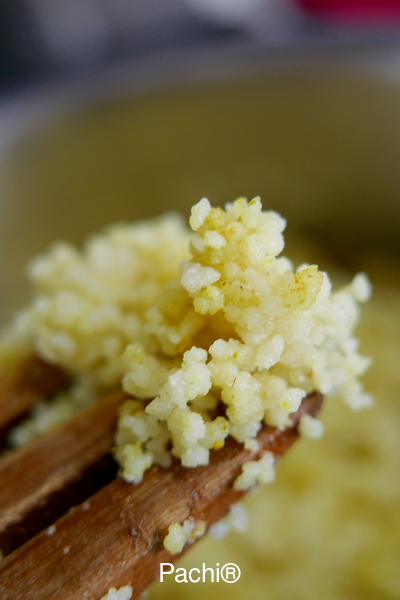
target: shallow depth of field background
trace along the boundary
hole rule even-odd
[[[331,271],[335,282],[343,283],[359,270],[367,270],[375,287],[373,300],[364,308],[360,327],[361,351],[375,358],[364,384],[376,397],[376,407],[359,415],[332,401],[323,408],[326,438],[317,442],[302,440],[280,464],[276,483],[249,495],[246,502],[251,517],[248,535],[231,534],[222,542],[204,538],[181,562],[188,568],[235,561],[243,572],[238,584],[157,584],[150,592],[150,598],[255,598],[307,600],[394,600],[400,596],[400,489],[399,485],[400,435],[399,323],[400,289],[398,270],[400,250],[400,68],[395,2],[380,3],[393,11],[372,19],[334,19],[311,10],[313,3],[267,2],[216,2],[212,10],[207,2],[145,3],[134,18],[121,0],[113,7],[105,2],[59,2],[5,3],[0,12],[0,27],[10,32],[1,41],[0,89],[0,319],[3,323],[28,296],[23,267],[32,255],[45,250],[54,239],[67,239],[80,244],[86,235],[112,221],[149,217],[166,210],[180,210],[188,217],[190,206],[206,195],[214,206],[242,196],[261,195],[264,207],[280,211],[288,220],[286,253],[297,262],[310,261]]]

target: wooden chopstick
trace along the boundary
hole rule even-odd
[[[153,465],[139,485],[132,485],[118,478],[100,490],[85,503],[57,521],[52,535],[44,531],[0,562],[0,596],[2,600],[51,600],[100,599],[110,588],[131,584],[134,599],[158,577],[160,562],[173,562],[177,557],[173,557],[164,549],[162,541],[172,523],[181,523],[190,517],[206,521],[207,527],[220,519],[232,504],[241,498],[244,492],[233,489],[233,483],[245,462],[258,459],[268,450],[273,451],[277,461],[298,437],[297,424],[302,414],[317,415],[323,398],[317,392],[304,399],[299,410],[291,416],[294,426],[283,431],[265,425],[257,436],[261,448],[256,452],[245,449],[230,437],[222,449],[210,452],[210,464],[196,469],[183,468],[177,460],[168,470]],[[190,548],[188,543],[183,550]]]
[[[58,367],[47,363],[36,356],[30,356],[25,359],[8,370],[6,375],[0,376],[0,434],[25,414],[36,401],[48,397],[67,383],[68,379],[67,374]]]
[[[74,481],[80,478],[90,466],[96,463],[111,451],[114,438],[118,407],[127,396],[121,389],[117,389],[86,409],[48,433],[23,447],[10,453],[0,461],[0,536],[7,528],[25,518],[28,513],[48,501],[52,495],[68,486]]]

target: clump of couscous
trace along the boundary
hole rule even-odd
[[[128,600],[132,597],[133,589],[130,585],[126,585],[118,589],[114,588],[110,588],[107,594],[100,600]]]
[[[244,504],[240,502],[237,502],[230,506],[228,514],[219,521],[210,526],[207,533],[213,538],[219,540],[223,539],[231,530],[241,533],[247,532],[249,519],[247,510]]]
[[[133,398],[122,405],[116,438],[116,456],[125,480],[138,483],[152,463],[168,467],[174,455],[188,468],[208,464],[210,450],[222,448],[228,435],[250,448],[257,448],[256,438],[263,422],[282,429],[290,425],[290,414],[298,409],[303,398],[313,391],[340,398],[355,411],[372,404],[372,397],[364,391],[359,379],[369,366],[369,359],[359,354],[354,329],[359,317],[359,303],[368,300],[372,289],[366,274],[358,274],[349,285],[333,293],[329,276],[315,265],[304,264],[296,267],[283,255],[285,220],[274,211],[263,211],[259,197],[248,202],[241,198],[223,208],[212,208],[205,198],[192,208],[188,230],[178,215],[168,215],[156,220],[129,225],[115,225],[89,240],[81,252],[67,244],[56,244],[47,255],[35,259],[27,270],[36,294],[30,305],[20,313],[5,335],[1,352],[5,361],[13,352],[34,351],[48,361],[60,365],[78,381],[84,381],[95,398],[103,389],[120,383]],[[235,485],[240,489],[273,479],[273,459],[268,454],[259,461],[247,464]],[[315,420],[303,419],[299,428],[306,437],[320,437],[323,428]]]
[[[237,478],[234,483],[234,488],[238,490],[245,490],[253,486],[258,483],[263,484],[271,483],[275,479],[274,460],[274,453],[267,451],[259,461],[249,461],[245,463],[242,469],[242,473]]]
[[[178,523],[174,523],[169,526],[168,533],[163,542],[164,547],[172,554],[177,554],[181,552],[187,542],[192,543],[200,537],[204,535],[207,525],[205,521],[196,521],[191,517],[184,521],[182,525]]]

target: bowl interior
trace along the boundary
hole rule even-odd
[[[166,210],[179,210],[188,215],[191,205],[206,195],[213,204],[221,204],[242,195],[249,197],[260,195],[265,208],[275,208],[287,218],[290,226],[296,224],[329,244],[339,260],[356,263],[363,253],[372,247],[399,251],[400,198],[399,142],[400,134],[399,87],[357,75],[318,72],[313,74],[260,75],[250,80],[219,84],[194,86],[105,102],[78,111],[27,137],[10,148],[0,166],[0,285],[3,306],[17,303],[24,291],[24,265],[32,255],[45,249],[55,239],[66,239],[80,243],[87,234],[112,221],[147,217]]]

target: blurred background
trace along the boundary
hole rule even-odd
[[[0,278],[4,306],[24,291],[23,266],[31,255],[59,236],[80,243],[85,234],[112,220],[149,216],[168,207],[188,213],[190,206],[205,194],[219,204],[238,196],[258,194],[300,226],[329,243],[337,259],[362,253],[372,242],[399,249],[399,134],[400,0],[3,0],[0,4]]]
[[[355,46],[377,44],[383,45],[399,40],[400,4],[398,0],[3,0],[0,5],[0,83],[5,88],[82,73],[86,75],[107,65],[129,59],[141,59],[160,53],[186,52],[203,49],[236,49],[262,45],[271,51],[340,45]]]
[[[323,413],[327,434],[317,447],[305,439],[282,464],[275,486],[249,498],[250,534],[244,539],[233,533],[222,546],[207,538],[187,556],[185,565],[193,566],[212,559],[239,564],[246,576],[228,590],[230,598],[251,600],[266,597],[273,600],[397,600],[400,596],[400,381],[399,376],[400,290],[400,0],[3,0],[0,4],[0,321],[4,321],[25,301],[29,290],[23,273],[28,260],[59,238],[81,244],[86,236],[112,221],[148,217],[173,208],[188,216],[191,206],[206,195],[214,206],[241,196],[261,195],[264,207],[280,211],[288,220],[288,254],[297,262],[314,262],[334,273],[336,281],[345,282],[358,270],[367,270],[376,289],[361,324],[361,351],[374,357],[374,364],[366,379],[366,388],[377,396],[376,409],[357,415],[337,403],[328,403]],[[154,587],[149,598],[219,598],[220,588]]]

